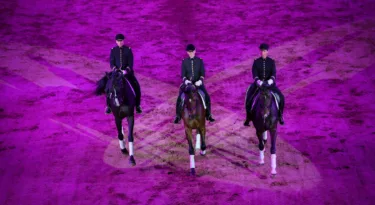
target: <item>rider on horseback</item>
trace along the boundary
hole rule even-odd
[[[254,81],[249,88],[246,95],[246,110],[247,114],[245,123],[244,124],[245,126],[249,126],[249,124],[252,119],[252,112],[251,108],[253,103],[254,98],[258,90],[258,87],[261,87],[263,85],[270,85],[270,90],[279,96],[280,100],[279,107],[279,121],[282,126],[284,123],[283,117],[284,101],[284,96],[281,92],[276,85],[276,71],[275,62],[272,58],[268,57],[268,51],[269,47],[266,43],[262,43],[259,48],[261,52],[261,57],[255,59],[252,68],[252,73]]]
[[[206,110],[206,119],[211,122],[215,121],[211,114],[211,103],[210,98],[204,86],[203,82],[205,74],[204,64],[202,59],[195,56],[196,50],[194,45],[188,44],[186,50],[189,57],[182,60],[182,69],[181,73],[183,82],[186,86],[187,84],[191,83],[198,87],[198,89],[204,92],[205,96],[205,101],[207,109]],[[183,92],[182,91],[180,86],[179,94],[176,105],[176,116],[174,121],[177,125],[181,119],[181,112],[183,108],[181,96]]]
[[[140,86],[134,74],[133,65],[133,54],[131,48],[127,46],[124,46],[124,35],[122,34],[117,34],[115,38],[117,46],[116,46],[111,49],[110,58],[110,67],[112,70],[117,69],[121,69],[123,72],[125,76],[131,84],[135,92],[136,96],[136,112],[138,113],[142,113],[142,110],[140,105],[141,99],[141,93]],[[105,114],[110,114],[112,112],[109,105],[110,99],[109,100],[109,95],[107,92],[107,98],[106,102],[107,106],[105,110]]]

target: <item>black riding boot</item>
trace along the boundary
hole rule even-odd
[[[105,109],[105,114],[110,114],[112,112],[110,106],[110,99],[108,94],[107,93],[106,99],[106,103],[107,107]]]
[[[250,126],[250,122],[253,120],[252,117],[252,110],[251,112],[252,106],[251,108],[253,101],[253,94],[252,96],[248,103],[246,101],[245,111],[246,109],[246,119],[244,123],[244,126]]]
[[[134,76],[132,83],[133,81],[132,85],[136,94],[136,111],[138,114],[142,113],[142,109],[140,105],[141,103],[141,89],[139,84],[136,78]]]
[[[252,115],[250,111],[246,111],[246,119],[244,123],[244,126],[250,126],[250,123],[252,119]]]
[[[284,125],[285,123],[283,117],[284,103],[284,102],[282,99],[280,103],[279,117],[279,121],[281,125]]]
[[[257,87],[255,83],[253,83],[249,88],[246,94],[247,94],[245,103],[246,103],[245,107],[246,113],[246,119],[244,123],[244,126],[250,126],[250,122],[253,120],[252,117],[252,113],[251,108],[252,110],[252,105],[256,91],[257,91]]]
[[[211,121],[209,122],[213,122],[216,120],[212,117],[211,110],[211,105],[210,98],[208,97],[206,97],[206,103],[207,107],[206,112],[206,120]]]
[[[181,101],[181,97],[179,94],[179,96],[176,103],[176,116],[174,120],[174,123],[177,124],[179,123],[181,119],[182,105]]]

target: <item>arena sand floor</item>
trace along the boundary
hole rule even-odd
[[[375,95],[375,4],[372,0],[354,1],[291,1],[223,1],[164,0],[96,1],[41,1],[1,1],[0,6],[0,94],[0,204],[248,204],[372,204],[375,198],[375,129],[374,125]],[[128,163],[128,158],[120,153],[113,116],[104,114],[105,96],[94,96],[93,91],[96,83],[109,68],[109,51],[115,45],[114,36],[118,33],[126,34],[125,44],[132,48],[135,58],[135,71],[142,88],[144,113],[135,117],[135,157],[138,165],[131,167]],[[254,128],[244,127],[245,111],[243,106],[246,89],[252,81],[251,68],[254,59],[259,56],[258,47],[263,41],[270,45],[270,56],[276,60],[278,86],[286,96],[285,125],[279,126],[277,143],[278,175],[270,178],[270,145],[266,145],[266,164],[259,167],[257,141]],[[196,154],[197,177],[189,176],[188,146],[182,124],[173,124],[175,102],[181,80],[180,76],[181,60],[186,57],[185,46],[192,42],[197,48],[197,55],[204,59],[206,70],[206,87],[212,98],[213,113],[217,121],[207,126],[208,153],[204,158]]]

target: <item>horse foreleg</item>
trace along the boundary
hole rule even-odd
[[[264,163],[264,153],[265,149],[263,139],[263,133],[267,131],[262,132],[258,132],[257,130],[256,136],[257,135],[259,143],[258,146],[260,151],[259,154],[260,152],[259,157],[259,164],[263,165]]]
[[[200,131],[201,142],[201,146],[200,149],[201,149],[200,153],[202,156],[206,154],[206,130],[205,128],[201,128]]]
[[[277,134],[276,130],[272,130],[270,131],[271,139],[271,174],[275,175],[276,173],[277,175],[276,168],[276,140]]]
[[[190,163],[190,168],[191,172],[190,172],[192,176],[195,176],[195,160],[194,158],[195,152],[192,142],[192,129],[186,128],[185,129],[185,133],[188,141],[189,147]]]
[[[137,165],[136,164],[134,157],[134,139],[133,135],[134,123],[134,116],[129,116],[128,118],[127,116],[128,126],[128,133],[129,149],[129,156],[130,154],[129,163],[133,166]]]
[[[119,144],[120,148],[122,153],[126,155],[128,154],[128,152],[125,146],[124,137],[123,133],[122,120],[119,118],[115,117],[115,121],[118,134]]]

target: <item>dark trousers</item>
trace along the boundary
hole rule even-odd
[[[205,101],[207,109],[206,110],[206,116],[207,116],[211,115],[211,100],[209,95],[207,91],[204,86],[203,84],[202,86],[198,87],[198,89],[204,92],[205,96]],[[180,87],[179,94],[177,99],[176,106],[176,116],[177,116],[181,117],[182,105],[182,101],[181,96],[183,92],[182,88],[185,86],[183,85],[181,86]]]
[[[136,75],[126,75],[127,80],[128,79],[134,90],[136,95],[136,106],[140,106],[141,102],[141,90],[140,85],[138,81],[135,76]]]
[[[250,113],[252,104],[253,104],[253,100],[258,90],[258,87],[255,82],[249,87],[249,88],[247,92],[246,99],[246,103],[245,107],[247,112]],[[274,85],[275,86],[270,87],[270,90],[275,93],[280,97],[280,101],[279,106],[280,114],[283,114],[284,106],[285,102],[285,98],[284,96],[278,88],[278,87]]]

